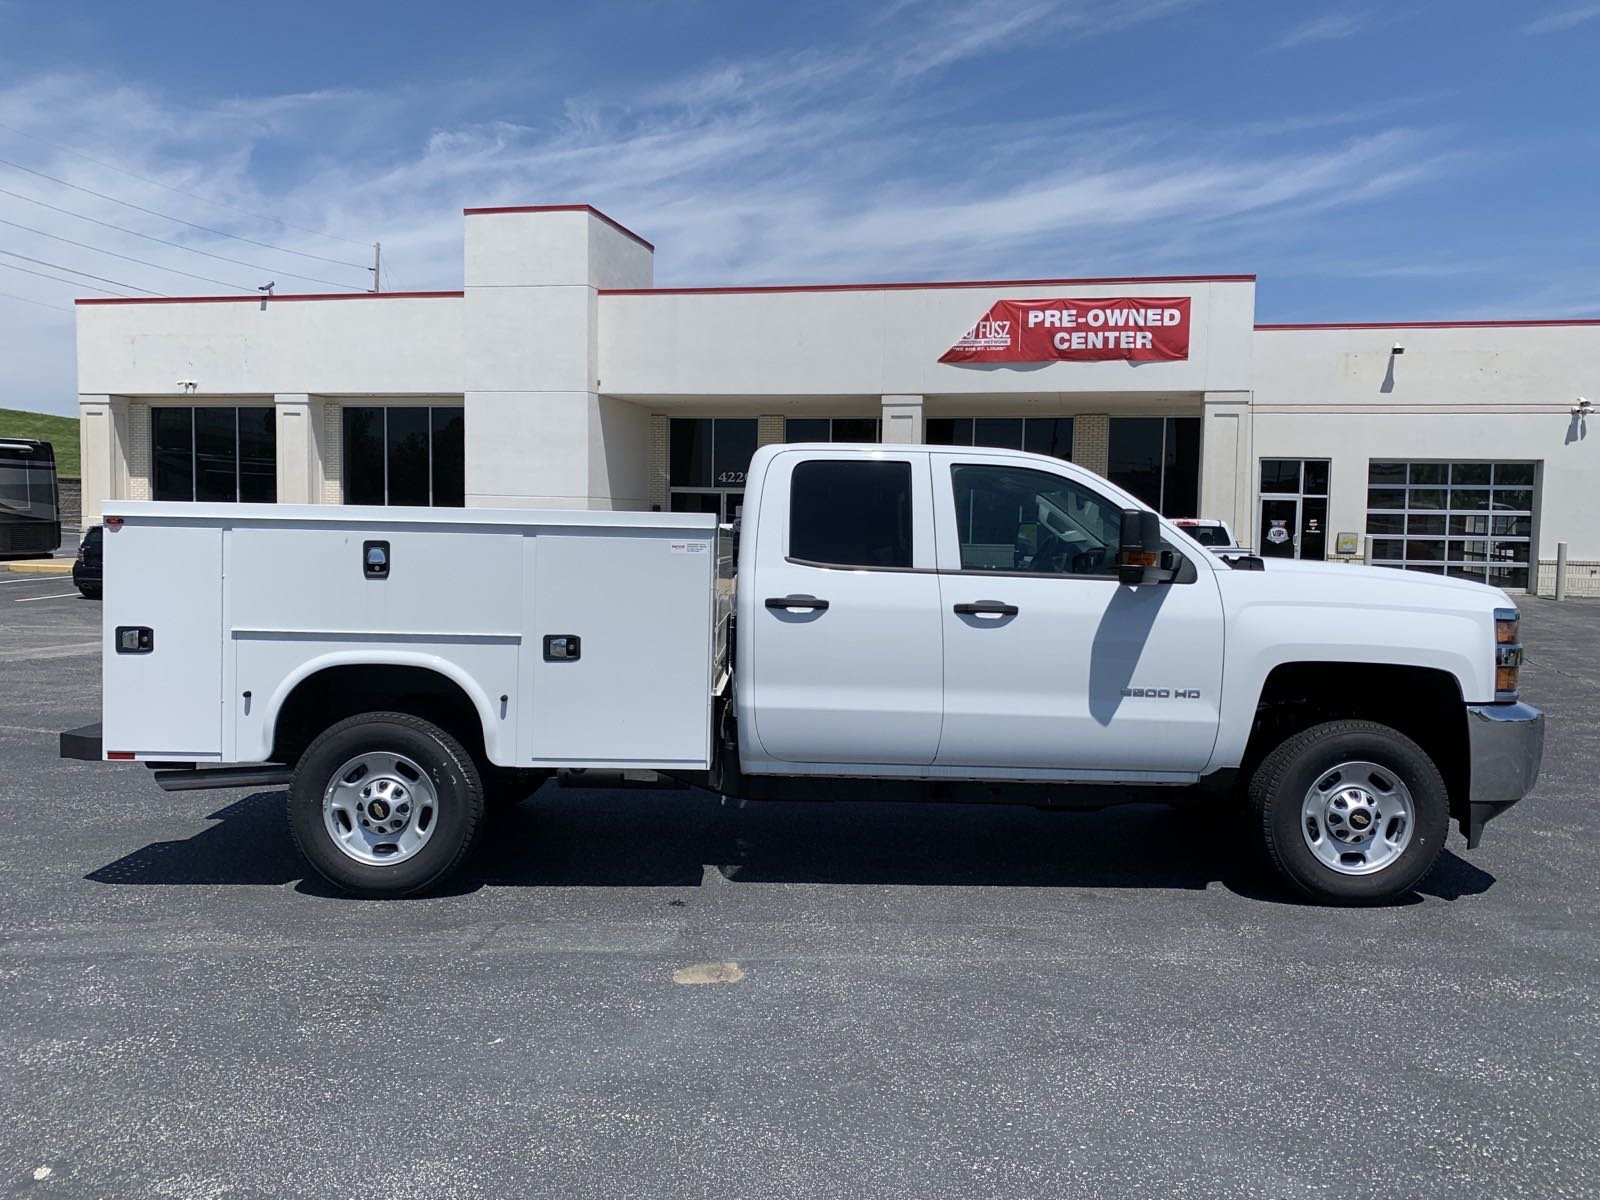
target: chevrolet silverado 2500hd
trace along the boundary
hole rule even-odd
[[[467,856],[490,800],[525,795],[553,771],[653,772],[740,798],[991,798],[1079,808],[1151,797],[1240,806],[1269,862],[1297,889],[1327,901],[1370,902],[1412,889],[1437,860],[1452,817],[1474,847],[1486,823],[1533,787],[1542,754],[1543,714],[1517,701],[1518,613],[1504,592],[1443,576],[1290,560],[1223,562],[1111,483],[1069,463],[1019,452],[967,447],[786,445],[762,448],[751,462],[735,571],[729,530],[704,515],[109,502],[105,509],[103,725],[63,734],[63,755],[148,762],[163,788],[287,785],[291,834],[313,867],[338,887],[366,897],[409,894],[439,884]]]

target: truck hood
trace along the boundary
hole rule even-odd
[[[1474,594],[1487,607],[1516,607],[1514,601],[1501,589],[1463,579],[1417,571],[1341,563],[1283,558],[1263,558],[1264,570],[1260,572],[1227,571],[1228,576],[1288,576],[1312,589],[1326,586],[1348,599],[1365,593],[1378,603],[1400,591],[1413,591],[1418,588],[1454,593],[1455,606],[1468,607]]]

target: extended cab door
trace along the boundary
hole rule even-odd
[[[995,452],[934,452],[931,461],[940,567],[945,713],[937,763],[951,767],[1196,772],[1208,765],[1218,729],[1224,645],[1220,595],[1209,560],[1189,564],[1177,582],[1130,587],[1115,580],[1122,506],[1088,473]]]
[[[747,760],[759,770],[762,756],[777,763],[927,765],[937,751],[942,713],[941,593],[934,567],[932,504],[926,451],[794,448],[779,451],[763,468],[754,512],[756,528],[743,531],[756,542],[740,549],[738,703]]]

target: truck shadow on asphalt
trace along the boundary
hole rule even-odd
[[[547,787],[520,807],[491,814],[489,834],[460,874],[436,895],[464,894],[485,887],[691,887],[710,882],[797,884],[1179,889],[1203,889],[1214,882],[1241,896],[1270,902],[1301,903],[1277,887],[1252,853],[1238,819],[1152,805],[1133,805],[1094,812],[1050,812],[1004,805],[770,802],[739,807],[695,791],[578,791]],[[297,882],[304,894],[333,895],[332,889],[309,873],[288,837],[282,791],[249,795],[209,815],[216,824],[185,840],[152,843],[86,875],[94,883],[148,885],[281,885]],[[1449,901],[1486,892],[1496,878],[1447,850],[1421,888],[1396,903],[1418,903],[1425,895]]]

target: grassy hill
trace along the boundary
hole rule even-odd
[[[59,478],[80,478],[80,456],[79,423],[78,418],[0,408],[0,436],[47,441],[52,443]]]

